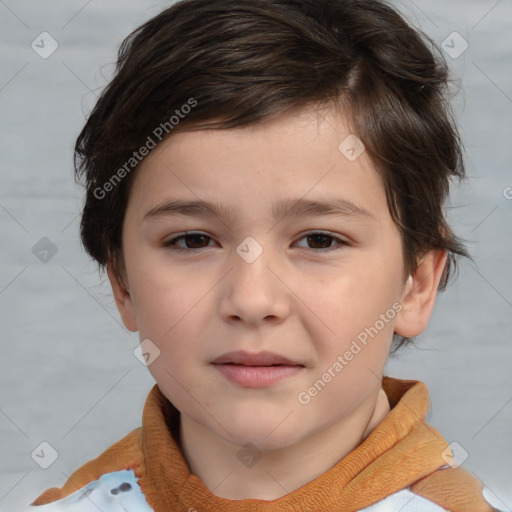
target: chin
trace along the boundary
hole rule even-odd
[[[238,446],[243,447],[249,444],[253,445],[263,451],[283,449],[295,443],[300,440],[302,436],[295,425],[289,424],[286,428],[282,425],[278,426],[279,422],[273,421],[263,418],[253,419],[247,417],[245,422],[243,421],[236,423],[230,421],[228,429],[231,435],[226,437],[225,432],[223,435],[229,442]]]

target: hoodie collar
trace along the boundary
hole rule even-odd
[[[308,510],[336,510],[340,512],[349,512],[367,507],[427,476],[446,464],[441,455],[447,445],[445,439],[433,428],[424,421],[429,407],[429,398],[427,388],[422,382],[383,377],[382,386],[390,402],[391,411],[360,445],[329,470],[304,486],[276,500],[268,501],[254,499],[232,500],[216,496],[207,489],[199,478],[191,473],[179,445],[179,412],[163,395],[156,384],[149,394],[143,411],[142,432],[142,442],[146,471],[139,481],[149,503],[156,512],[168,512],[170,503],[179,510],[242,512],[278,512]]]

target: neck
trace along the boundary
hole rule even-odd
[[[289,446],[252,454],[260,459],[256,463],[245,466],[240,461],[240,446],[230,443],[188,417],[180,416],[180,432],[181,448],[192,473],[198,476],[209,491],[217,496],[233,500],[258,499],[271,501],[290,493],[315,479],[330,469],[353,450],[371,433],[390,411],[389,400],[381,388],[378,393],[358,408],[354,413],[325,429]],[[250,449],[244,448],[249,454],[249,462],[251,456]]]

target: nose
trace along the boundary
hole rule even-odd
[[[283,322],[288,316],[290,312],[290,299],[291,291],[286,285],[286,281],[279,271],[275,258],[271,257],[270,253],[264,250],[254,261],[246,260],[235,251],[231,259],[232,269],[228,274],[221,292],[222,296],[220,303],[220,313],[227,322],[238,322],[253,326],[263,322],[268,322],[277,324]]]

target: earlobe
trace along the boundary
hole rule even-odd
[[[121,316],[123,323],[128,330],[132,332],[137,332],[137,327],[135,313],[130,292],[120,278],[113,265],[111,259],[107,264],[107,272],[109,280],[111,284],[117,308]]]
[[[405,286],[401,302],[402,309],[397,316],[395,324],[395,333],[404,337],[413,337],[418,335],[425,330],[434,307],[439,284],[447,261],[447,254],[446,250],[440,250],[436,249],[431,251],[421,260],[416,270],[408,279]]]

